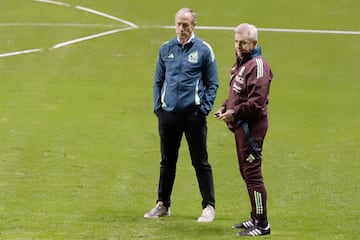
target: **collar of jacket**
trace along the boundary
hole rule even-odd
[[[194,42],[196,37],[193,31],[192,35],[188,41],[184,43],[185,44],[180,43],[179,39],[177,37],[177,45],[181,46],[183,47],[187,45],[195,43]]]
[[[258,56],[261,56],[261,47],[257,47],[253,49],[249,54],[245,55],[242,59],[238,58],[236,54],[235,53],[236,59],[236,63],[234,63],[238,65],[242,65],[244,64],[250,60]]]
[[[262,54],[261,52],[261,48],[262,47],[258,46],[254,48],[251,53],[251,57],[253,58],[259,56],[263,55]]]

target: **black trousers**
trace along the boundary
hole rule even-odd
[[[178,154],[183,134],[185,134],[191,158],[192,164],[195,170],[202,199],[202,207],[204,208],[209,204],[215,207],[215,199],[212,169],[208,161],[207,146],[207,132],[206,117],[198,111],[187,113],[177,114],[160,110],[158,113],[158,123],[160,139],[161,152],[160,173],[158,189],[158,201],[163,201],[165,206],[170,207],[171,203],[171,195],[176,173],[176,166],[178,158]]]

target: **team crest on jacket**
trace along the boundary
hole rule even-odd
[[[188,59],[189,62],[193,63],[197,63],[198,61],[198,51],[197,51],[190,53]]]
[[[238,74],[234,76],[234,81],[232,87],[233,91],[234,91],[239,94],[240,94],[242,89],[242,85],[244,84],[245,80],[242,76],[245,70],[245,66],[243,66],[240,70]]]

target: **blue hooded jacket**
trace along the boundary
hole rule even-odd
[[[175,38],[163,44],[160,49],[157,61],[154,82],[154,111],[156,113],[160,109],[170,112],[179,113],[190,112],[199,109],[204,115],[208,115],[212,108],[214,103],[218,86],[218,75],[214,52],[209,44],[200,39],[195,36],[187,43],[183,45]]]

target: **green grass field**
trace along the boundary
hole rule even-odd
[[[159,26],[173,26],[174,14],[180,7],[189,6],[198,13],[198,25],[232,27],[242,22],[250,22],[261,28],[360,31],[358,13],[360,2],[353,0],[287,1],[283,0],[248,2],[232,0],[225,2],[194,1],[136,0],[118,1],[64,0],[65,5],[28,0],[1,0],[0,11],[0,239],[99,240],[136,239],[237,239],[231,225],[249,216],[249,203],[244,184],[238,171],[233,136],[222,123],[208,116],[208,151],[214,174],[217,205],[217,216],[214,222],[201,225],[195,221],[201,212],[201,198],[185,141],[181,148],[176,181],[172,199],[172,216],[153,221],[143,218],[143,214],[155,205],[160,158],[157,120],[152,111],[152,88],[155,62],[160,44],[176,35],[174,29],[165,29]],[[269,197],[268,208],[272,234],[259,239],[347,239],[359,239],[360,209],[360,113],[359,34],[305,33],[260,31],[260,45],[275,75],[272,85],[269,109],[270,113],[270,126],[264,148],[264,173]],[[209,42],[215,50],[220,78],[220,87],[214,109],[218,108],[227,95],[230,68],[234,60],[232,30],[210,30],[198,29],[195,33]],[[75,8],[85,7],[137,24],[137,28],[87,40],[50,50],[54,45],[109,31],[129,27],[126,23]],[[5,54],[35,49],[36,52],[11,56]]]

